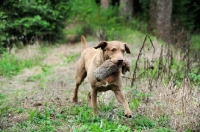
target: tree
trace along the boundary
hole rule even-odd
[[[109,6],[109,0],[101,0],[101,7],[108,8]]]
[[[131,19],[133,14],[133,0],[120,0],[120,15],[128,19]]]
[[[172,0],[151,0],[150,5],[150,16],[149,27],[150,31],[151,31],[156,35],[163,39],[163,40],[167,42],[169,39],[170,32],[171,22],[172,6]]]

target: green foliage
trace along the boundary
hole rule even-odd
[[[139,99],[133,98],[132,103],[133,101],[133,107],[136,109],[139,107],[140,103],[138,100]]]
[[[138,130],[151,129],[155,127],[155,125],[154,121],[150,120],[150,119],[145,117],[141,115],[136,115],[131,122],[132,127],[134,130]]]
[[[74,106],[67,109],[65,114],[70,115],[75,115],[73,121],[74,126],[73,127],[73,131],[78,132],[86,131],[91,132],[95,131],[98,132],[111,131],[115,132],[120,131],[125,131],[129,132],[130,130],[130,128],[128,126],[122,125],[117,121],[114,121],[108,118],[109,119],[105,119],[97,117],[96,118],[92,116],[92,109],[86,106]],[[106,106],[102,105],[100,107],[101,110],[106,110],[108,113]],[[67,117],[68,121],[72,122],[71,121],[71,116]],[[79,124],[78,126],[74,124]]]
[[[14,39],[18,40],[20,36],[25,36],[28,40],[29,42],[32,37],[42,38],[41,39],[45,40],[52,41],[56,40],[62,36],[62,29],[64,28],[65,24],[65,19],[67,18],[69,9],[68,2],[69,1],[61,1],[47,0],[49,1],[33,0],[29,1],[25,0],[6,0],[8,1],[4,1],[0,8],[1,9],[0,14],[0,35],[1,33],[0,40],[0,47],[4,46],[5,48],[5,42],[8,38],[11,42],[11,40]]]
[[[177,1],[173,1],[173,10],[172,15],[175,20],[176,17],[181,24],[182,25],[188,30],[191,31],[198,31],[200,27],[199,21],[198,17],[199,19],[199,11],[200,13],[199,3],[194,0],[175,0]]]
[[[76,55],[69,55],[71,56],[67,56],[64,60],[65,63],[69,63],[73,61],[74,60]]]
[[[145,33],[147,33],[147,29],[148,25],[147,22],[145,22],[137,18],[133,18],[130,24],[132,28],[133,29],[144,32]]]
[[[26,68],[30,68],[36,64],[37,64],[40,58],[35,58],[23,60],[21,60],[14,56],[13,54],[3,53],[0,59],[0,75],[12,77],[11,76],[18,74],[22,69]]]
[[[192,35],[191,38],[191,44],[190,49],[196,53],[199,53],[200,49],[200,43],[199,45],[200,39],[200,35]]]
[[[142,21],[148,21],[149,20],[149,16],[150,4],[150,0],[139,0],[141,4],[142,8],[143,12],[142,10],[141,16],[139,16]]]
[[[166,123],[168,126],[168,118],[165,116],[159,118],[158,123],[159,126],[156,126],[154,121],[142,115],[136,114],[135,114],[133,118],[127,119],[122,118],[122,117],[121,113],[118,118],[113,119],[108,117],[104,115],[102,117],[98,116],[99,117],[93,117],[92,112],[92,108],[89,107],[85,105],[75,105],[63,108],[62,109],[60,113],[60,108],[55,107],[46,105],[45,106],[41,111],[35,109],[31,110],[28,112],[29,116],[30,117],[22,122],[17,123],[12,126],[4,130],[7,131],[43,131],[41,132],[49,131],[53,131],[68,130],[78,132],[86,131],[91,132],[95,131],[96,132],[112,131],[115,132],[123,131],[128,132],[135,131],[148,130],[154,132],[173,132],[171,129],[167,128]],[[101,105],[100,104],[100,109],[104,111],[103,112],[107,113],[111,112],[107,109],[112,109],[113,105],[112,103],[111,106]],[[59,129],[61,128],[66,128],[64,129]],[[69,127],[68,129],[65,127]]]
[[[189,74],[188,74],[190,81],[194,83],[195,84],[200,85],[200,76],[198,68],[193,68]]]
[[[170,119],[168,115],[163,115],[159,117],[158,121],[158,125],[162,127],[169,127]]]
[[[94,34],[99,33],[104,35],[104,39],[109,39],[107,40],[115,39],[119,39],[117,38],[121,36],[118,33],[123,29],[123,25],[128,24],[124,22],[124,19],[118,16],[118,8],[116,7],[109,7],[108,9],[102,8],[98,5],[96,3],[94,0],[85,0],[84,2],[79,0],[72,0],[68,3],[71,5],[71,15],[69,21],[70,22],[71,21],[79,23],[80,22],[83,24],[82,29],[82,31],[86,30],[84,29],[85,27],[87,31],[84,32],[88,32],[88,29],[92,31]]]
[[[45,131],[49,131],[53,132],[57,129],[54,127],[59,126],[59,123],[51,119],[51,117],[54,113],[53,114],[52,110],[47,108],[44,113],[40,112],[39,112],[36,110],[34,110],[29,113],[30,119],[29,121],[24,122],[20,124],[17,125],[20,127],[25,128],[25,130],[27,129],[33,131],[40,131],[44,132]],[[36,125],[39,127],[33,127],[34,126]],[[32,127],[26,127],[29,126],[27,125],[32,126]]]
[[[7,102],[8,100],[7,96],[4,94],[0,93],[0,118],[2,118],[2,116],[6,116],[7,114],[8,109],[10,108],[10,104]]]
[[[111,121],[103,119],[99,119],[99,120],[93,123],[85,124],[84,124],[80,127],[75,129],[74,132],[81,132],[85,131],[90,132],[104,132],[106,131],[119,132],[123,131],[130,132],[130,128],[126,126],[118,124],[118,123]]]

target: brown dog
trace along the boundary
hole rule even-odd
[[[124,54],[125,52],[130,53],[130,51],[126,44],[118,41],[111,41],[107,42],[105,41],[101,42],[95,47],[86,48],[86,41],[84,36],[81,37],[82,47],[86,49],[84,49],[78,62],[76,69],[76,74],[75,76],[76,84],[74,92],[73,102],[77,102],[78,100],[78,89],[80,85],[86,76],[87,76],[89,82],[91,86],[91,91],[89,94],[91,99],[91,103],[93,108],[93,114],[95,115],[97,112],[97,92],[111,90],[115,93],[116,97],[121,104],[123,105],[126,118],[127,117],[131,117],[132,115],[130,109],[122,91],[122,82],[121,73],[122,69],[121,68],[116,72],[115,72],[110,75],[105,79],[101,81],[100,82],[95,79],[94,74],[94,70],[99,66],[105,61],[109,59],[115,64],[119,64],[123,63],[124,59]],[[100,48],[102,49],[97,49]]]

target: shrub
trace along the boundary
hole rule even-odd
[[[1,9],[0,14],[0,35],[1,33],[0,42],[0,47],[12,47],[13,43],[13,42],[21,40],[24,44],[31,43],[29,42],[38,39],[52,41],[56,40],[62,36],[62,29],[64,28],[65,24],[65,19],[67,18],[69,9],[68,2],[69,1],[60,1],[50,0],[46,1],[38,0],[31,1],[23,0],[6,0],[8,1],[4,1],[0,8]]]

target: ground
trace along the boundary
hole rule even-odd
[[[1,130],[11,127],[15,124],[31,119],[31,115],[35,112],[33,110],[42,111],[48,107],[54,108],[57,113],[63,113],[64,110],[67,115],[67,108],[70,108],[80,106],[86,111],[84,106],[87,104],[87,94],[90,89],[86,79],[79,88],[79,104],[75,104],[71,101],[73,96],[74,80],[75,69],[76,63],[81,53],[81,42],[73,44],[65,44],[54,46],[50,48],[48,47],[42,55],[42,60],[40,64],[22,71],[18,75],[11,77],[0,77],[0,92],[6,95],[9,99],[7,103],[15,109],[14,112],[8,109],[8,115],[0,120],[0,126]],[[150,80],[144,79],[138,80],[133,88],[130,87],[133,70],[123,78],[123,89],[135,117],[136,114],[144,115],[155,120],[161,121],[161,126],[166,127],[170,126],[174,129],[179,130],[185,130],[184,125],[193,126],[199,120],[198,116],[199,112],[197,112],[199,99],[198,97],[199,91],[195,89],[192,93],[186,86],[182,86],[184,89],[173,89],[172,84],[163,85],[163,82],[153,82],[153,87],[150,87]],[[123,108],[116,100],[113,93],[111,91],[99,94],[98,99],[99,105],[106,105],[106,113],[100,111],[100,116],[104,118],[108,117],[114,120],[124,119],[124,117],[120,117],[118,113],[123,112]],[[13,51],[19,59],[23,59],[41,56],[40,50],[41,46],[37,44],[19,50]],[[161,46],[155,42],[154,44],[156,52],[153,55],[153,49],[151,45],[147,46],[146,51],[141,53],[141,58],[152,60],[159,57],[161,49]],[[132,53],[129,55],[124,55],[133,62],[132,64],[134,67],[141,45],[132,44],[128,44]],[[72,131],[74,126],[70,126],[70,122],[74,122],[73,112],[68,115],[69,118],[68,123],[65,127],[58,128],[57,131],[65,131],[67,130]],[[96,41],[94,42],[88,42],[88,46],[95,46],[99,43]],[[125,120],[120,123],[127,124],[129,127],[133,125],[129,123],[126,123],[132,120]],[[50,115],[50,118],[54,118],[55,115]],[[76,124],[76,128],[80,126]],[[193,106],[191,102],[195,103]],[[103,118],[99,121],[102,122]],[[2,105],[3,108],[6,105]]]

